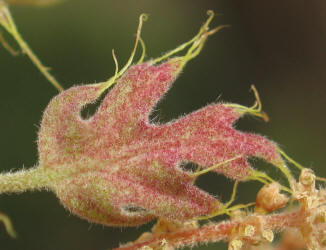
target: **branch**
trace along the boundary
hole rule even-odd
[[[304,218],[302,210],[300,209],[290,213],[286,212],[281,214],[269,215],[256,215],[254,214],[245,218],[245,220],[231,221],[225,221],[217,223],[212,223],[195,229],[187,230],[171,233],[165,233],[142,242],[126,245],[114,250],[128,250],[139,249],[146,246],[156,249],[165,242],[168,242],[169,247],[176,248],[188,245],[192,246],[199,243],[212,243],[224,240],[230,241],[233,231],[238,228],[243,228],[243,225],[252,225],[252,221],[259,221],[264,222],[265,226],[264,227],[265,230],[279,231],[287,227],[299,227],[302,223]]]

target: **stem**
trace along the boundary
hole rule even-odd
[[[50,186],[51,180],[52,178],[47,175],[42,168],[37,167],[28,170],[24,170],[12,173],[11,172],[7,173],[0,174],[0,194],[5,193],[14,193],[23,192],[29,190],[35,190],[45,188]]]
[[[0,23],[4,28],[16,41],[23,52],[24,53],[29,57],[32,62],[39,70],[45,77],[58,91],[63,91],[64,89],[63,88],[55,78],[49,73],[48,68],[43,65],[40,60],[34,53],[28,45],[24,40],[18,31],[14,21],[8,8],[6,4],[1,0],[0,1]]]
[[[189,245],[193,245],[197,243],[217,242],[219,241],[228,239],[229,235],[231,234],[232,230],[236,223],[232,222],[222,222],[222,223],[206,226],[196,229],[187,230],[173,233],[165,233],[148,241],[134,244],[114,249],[115,250],[133,250],[140,249],[144,246],[149,246],[154,248],[152,249],[158,249],[154,246],[160,246],[162,241],[166,240],[171,247],[178,247]]]
[[[117,248],[114,250],[134,250],[142,248],[144,246],[148,246],[154,248],[161,245],[163,241],[168,242],[169,246],[178,248],[183,246],[190,245],[194,245],[200,243],[216,242],[229,239],[232,233],[233,229],[240,225],[242,221],[225,221],[218,223],[212,223],[202,227],[194,229],[187,230],[176,232],[172,232],[164,233],[158,236],[153,236],[153,238],[146,241],[128,245]],[[299,228],[302,223],[304,222],[304,218],[301,210],[299,209],[295,211],[290,213],[284,212],[282,214],[255,216],[264,218],[265,224],[265,229],[276,230],[283,230],[287,227],[295,227]]]
[[[142,28],[143,22],[147,20],[148,16],[145,14],[141,14],[139,18],[139,22],[134,47],[130,56],[127,62],[124,66],[120,71],[117,71],[117,62],[114,52],[113,54],[113,58],[115,62],[116,66],[116,70],[115,75],[103,83],[102,91],[104,91],[114,84],[115,84],[117,79],[121,76],[127,71],[129,67],[132,63],[138,47],[138,43],[140,42],[144,51],[144,46],[143,42],[140,37]],[[143,56],[142,54],[141,59],[142,61]]]
[[[237,155],[239,156],[234,157],[219,163],[213,166],[197,172],[193,173],[192,176],[197,177],[201,175],[205,174],[219,167],[229,163],[242,157],[244,156],[240,155]]]
[[[9,217],[6,215],[0,212],[0,220],[4,225],[5,228],[7,232],[12,238],[16,238],[17,236],[17,234],[13,227],[12,223]]]

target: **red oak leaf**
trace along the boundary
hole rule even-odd
[[[243,179],[250,175],[251,167],[247,161],[248,157],[255,156],[277,165],[282,162],[274,143],[261,136],[237,131],[231,126],[245,112],[240,106],[229,104],[213,104],[166,124],[152,124],[148,118],[152,109],[172,85],[185,63],[192,56],[186,57],[174,57],[161,64],[154,64],[153,61],[132,66],[125,72],[105,98],[93,117],[83,120],[80,114],[83,106],[96,101],[103,91],[103,84],[97,84],[73,87],[56,96],[50,103],[44,113],[38,140],[40,158],[39,164],[46,171],[51,171],[53,176],[60,173],[51,186],[63,204],[74,213],[89,220],[103,224],[124,226],[141,224],[158,217],[173,221],[182,221],[204,215],[215,214],[221,207],[221,203],[212,196],[193,185],[196,175],[182,170],[179,165],[184,162],[194,162],[205,168],[234,158],[235,159],[213,170],[234,179]],[[209,32],[206,32],[192,45],[199,48]]]

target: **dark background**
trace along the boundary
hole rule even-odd
[[[66,89],[75,84],[99,82],[105,80],[115,72],[110,50],[114,48],[121,66],[127,59],[133,45],[139,15],[144,12],[150,14],[150,18],[144,25],[142,38],[146,41],[148,58],[156,57],[186,41],[194,35],[206,18],[206,10],[211,9],[220,14],[214,20],[213,25],[232,24],[231,28],[223,30],[210,38],[201,54],[187,65],[184,71],[164,100],[159,105],[157,114],[163,123],[219,99],[251,106],[254,100],[249,88],[253,82],[260,92],[264,109],[270,115],[270,122],[266,123],[254,118],[244,118],[236,125],[239,129],[263,134],[280,144],[283,149],[301,163],[312,168],[321,176],[326,176],[325,159],[326,134],[325,129],[326,79],[326,1],[280,0],[269,1],[191,0],[161,0],[68,0],[64,3],[48,8],[18,7],[13,5],[11,9],[21,33],[45,64],[53,68],[53,73]],[[0,210],[11,217],[20,237],[16,240],[9,239],[0,224],[0,249],[53,250],[102,250],[118,246],[120,242],[132,241],[139,235],[150,228],[152,223],[139,228],[123,229],[91,224],[68,213],[59,203],[53,193],[43,191],[18,195],[0,195]],[[36,142],[38,127],[42,113],[49,101],[57,92],[40,74],[25,56],[13,57],[0,47],[0,80],[1,84],[0,99],[1,122],[0,127],[0,171],[16,170],[37,164],[37,153]],[[199,186],[227,202],[233,183],[222,176],[208,174],[197,181]],[[253,201],[259,185],[252,183],[242,183],[239,190],[238,202]],[[211,244],[197,249],[216,249],[216,245]],[[273,175],[273,169],[268,165],[265,171]],[[219,249],[226,249],[226,245],[221,244]]]

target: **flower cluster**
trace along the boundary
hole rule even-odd
[[[280,213],[265,213],[273,207],[276,211],[288,198],[281,194],[277,183],[268,184],[259,191],[255,205],[255,212],[246,211],[241,209],[234,210],[230,216],[230,220],[217,223],[207,223],[206,225],[199,227],[196,221],[191,221],[181,224],[172,224],[169,222],[159,220],[150,233],[144,233],[139,239],[132,243],[127,244],[117,249],[121,250],[146,249],[171,249],[180,248],[186,246],[193,246],[200,243],[215,242],[224,240],[229,242],[229,250],[252,249],[256,250],[271,249],[285,250],[316,249],[325,249],[326,245],[326,190],[323,188],[317,189],[315,185],[316,177],[311,170],[303,168],[298,182],[294,182],[295,189],[291,196],[292,204]],[[276,245],[271,244],[274,240],[275,234],[281,232],[281,239]],[[266,199],[271,203],[265,203]]]

